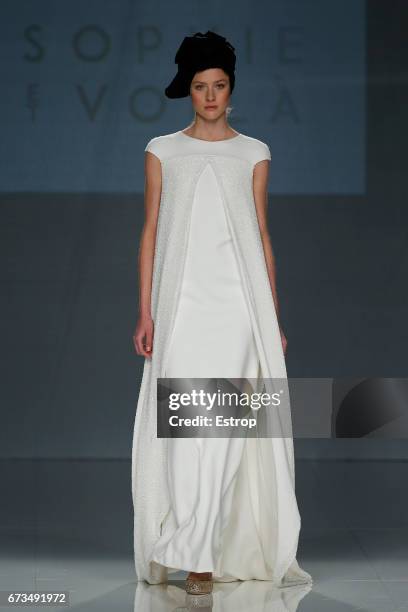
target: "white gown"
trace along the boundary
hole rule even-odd
[[[260,543],[261,532],[258,520],[259,498],[269,493],[265,490],[259,490],[255,474],[258,469],[255,438],[170,438],[168,450],[168,478],[172,507],[164,522],[161,536],[157,541],[150,559],[167,567],[171,571],[180,570],[200,572],[213,572],[213,578],[225,580],[270,579],[270,569],[266,566]],[[216,179],[211,165],[207,164],[199,177],[195,191],[187,253],[181,292],[167,360],[166,376],[196,378],[257,378],[259,373],[259,359],[232,241]]]
[[[157,436],[157,379],[161,377],[178,378],[217,378],[260,379],[269,393],[285,385],[286,368],[253,196],[253,169],[258,162],[272,158],[267,144],[244,134],[225,140],[211,142],[190,137],[179,131],[150,139],[145,149],[159,158],[162,168],[162,189],[158,222],[152,282],[152,316],[155,323],[152,358],[145,360],[135,420],[132,453],[132,494],[134,509],[134,538],[135,568],[138,579],[154,584],[165,582],[169,574],[179,570],[202,572],[212,571],[215,581],[248,580],[269,580],[280,586],[311,582],[311,577],[295,560],[301,521],[295,494],[293,441],[286,420],[291,411],[262,410],[263,424],[256,437],[236,438],[161,438]]]

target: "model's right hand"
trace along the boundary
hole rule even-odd
[[[137,354],[142,355],[146,357],[151,357],[152,353],[153,343],[154,323],[151,317],[147,315],[141,315],[138,320],[135,331],[133,336],[134,346]]]

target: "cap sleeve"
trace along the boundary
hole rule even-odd
[[[268,145],[262,141],[258,141],[257,144],[255,152],[254,150],[253,165],[254,165],[259,162],[266,159],[267,160],[271,160],[271,153]]]
[[[160,137],[153,137],[147,144],[144,150],[153,153],[161,162],[162,158],[162,153],[161,149],[162,149]]]

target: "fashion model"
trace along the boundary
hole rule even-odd
[[[210,593],[214,582],[258,579],[272,581],[278,586],[312,582],[312,576],[299,567],[296,556],[301,522],[295,494],[293,436],[238,438],[157,438],[157,378],[287,378],[285,363],[286,338],[279,324],[274,259],[266,218],[270,151],[267,143],[233,130],[227,120],[231,93],[235,85],[235,48],[223,37],[210,31],[185,38],[176,54],[177,74],[164,92],[169,99],[190,96],[196,119],[188,128],[150,139],[146,147],[145,220],[139,252],[139,316],[134,336],[135,351],[145,359],[134,427],[132,459],[132,490],[134,509],[134,551],[137,578],[154,584],[166,581],[170,572],[188,571],[185,588],[188,593]]]

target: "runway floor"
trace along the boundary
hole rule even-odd
[[[156,612],[189,609],[183,588],[186,573],[172,574],[167,584],[153,586],[136,581],[133,562],[133,519],[130,486],[130,462],[126,460],[40,460],[10,459],[1,461],[2,475],[2,503],[0,507],[0,590],[4,599],[6,592],[68,592],[70,605],[78,610],[147,610]],[[215,584],[212,598],[203,609],[212,610],[301,611],[326,612],[348,610],[388,612],[408,612],[408,548],[407,491],[404,485],[407,480],[407,463],[398,460],[382,461],[301,460],[296,462],[296,487],[302,523],[297,561],[315,578],[312,589],[297,586],[282,590],[274,589],[270,583],[257,581]],[[61,606],[51,605],[46,608],[59,610]]]

